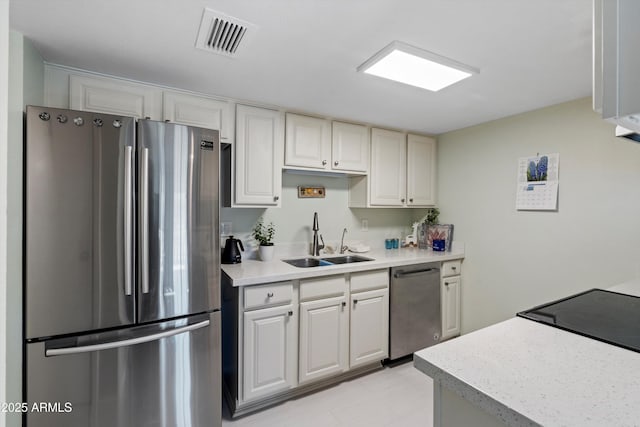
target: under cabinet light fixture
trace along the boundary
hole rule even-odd
[[[385,47],[357,68],[357,71],[433,91],[438,91],[457,82],[479,73],[477,69],[450,59],[395,40]]]

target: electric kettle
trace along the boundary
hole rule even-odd
[[[241,251],[245,251],[242,242],[238,239],[234,239],[233,236],[229,236],[226,241],[224,249],[222,253],[222,258],[221,262],[224,264],[230,264],[241,263]]]

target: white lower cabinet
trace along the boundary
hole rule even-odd
[[[389,308],[388,297],[388,288],[351,294],[350,358],[349,367],[355,367],[376,361],[385,359],[388,355],[388,312]]]
[[[346,296],[342,295],[338,297],[328,298],[300,303],[299,368],[299,384],[340,373],[348,369],[349,323],[348,310],[346,302]]]
[[[223,277],[223,367],[226,395],[233,415],[247,413],[273,402],[287,399],[303,392],[316,383],[327,384],[332,381],[348,378],[350,369],[357,375],[376,368],[376,364],[388,357],[388,269],[332,275],[236,288]]]
[[[460,335],[461,327],[460,303],[461,295],[461,264],[460,260],[443,262],[442,268],[441,289],[441,302],[442,330],[441,339],[443,340]]]
[[[270,395],[274,393],[289,389],[295,385],[296,361],[295,337],[297,332],[295,310],[292,304],[244,312],[243,319],[243,351],[244,355],[243,360],[243,395],[244,401]]]

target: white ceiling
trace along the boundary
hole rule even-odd
[[[586,96],[591,95],[591,2],[586,0],[208,0],[10,0],[10,27],[33,41],[46,61],[157,84],[284,107],[288,109],[425,133],[436,134]],[[440,54],[479,69],[480,74],[435,93],[355,72],[355,68],[394,39]],[[233,59],[198,50],[194,45],[204,7],[214,9],[257,25],[257,31],[238,57]]]

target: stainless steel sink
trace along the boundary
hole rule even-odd
[[[302,268],[306,268],[324,266],[328,266],[338,264],[354,263],[355,262],[372,261],[373,259],[355,255],[347,255],[341,256],[318,258],[308,257],[284,260],[282,261],[296,267]]]
[[[293,266],[301,268],[305,268],[332,265],[332,263],[316,258],[300,258],[296,259],[283,260],[283,261]]]
[[[339,264],[352,263],[357,262],[372,261],[373,259],[360,256],[356,255],[344,255],[346,256],[328,257],[320,259],[326,261],[327,261],[333,264]]]

